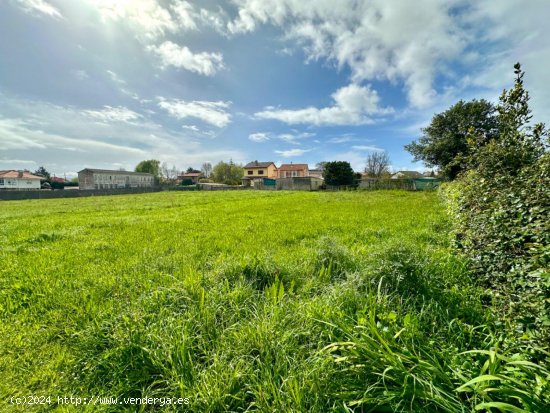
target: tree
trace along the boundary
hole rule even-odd
[[[139,163],[135,168],[135,172],[149,173],[153,175],[157,181],[160,177],[160,161],[156,160],[144,160]]]
[[[327,162],[323,172],[323,176],[327,185],[336,186],[354,185],[355,179],[354,172],[349,162],[341,161],[334,161],[332,162]]]
[[[318,162],[315,166],[315,168],[321,171],[322,172],[324,171],[325,167],[325,165],[328,163],[325,161],[320,161],[322,162]]]
[[[212,173],[212,178],[214,182],[227,184],[228,185],[237,185],[241,183],[241,180],[244,174],[244,169],[239,165],[234,164],[231,160],[228,164],[220,160],[220,162],[214,166]]]
[[[46,170],[44,166],[40,166],[34,173],[34,175],[41,176],[47,181],[49,181],[51,177],[50,173]]]
[[[367,156],[365,172],[369,177],[379,178],[385,175],[389,174],[390,160],[389,155],[385,152],[375,151],[377,152],[370,152]]]
[[[405,146],[405,149],[413,155],[415,161],[422,161],[429,167],[438,167],[445,178],[452,180],[467,168],[467,159],[470,154],[470,149],[467,143],[467,136],[470,131],[474,131],[479,140],[477,144],[483,144],[499,137],[499,119],[494,104],[482,99],[468,102],[460,101],[444,112],[435,115],[428,127],[422,129],[423,135],[419,140]]]
[[[201,173],[201,171],[197,170],[192,167],[188,167],[186,171],[186,173]]]
[[[207,162],[202,164],[201,171],[206,178],[209,178],[212,172],[212,167],[211,163]]]

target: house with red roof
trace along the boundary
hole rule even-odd
[[[27,171],[5,170],[0,170],[0,190],[33,190],[40,189],[40,184],[41,180],[46,179],[42,177],[34,175]]]
[[[309,177],[309,169],[308,164],[295,164],[291,163],[289,164],[282,164],[278,169],[278,178],[302,177]]]

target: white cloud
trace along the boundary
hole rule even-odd
[[[143,116],[125,107],[118,107],[104,106],[104,110],[86,110],[82,112],[88,116],[98,120],[102,122],[129,122],[137,120],[143,117]]]
[[[76,79],[81,81],[84,80],[88,79],[89,77],[88,73],[84,70],[75,70],[71,73],[73,73],[73,75]]]
[[[200,132],[199,128],[195,125],[182,125],[181,127],[184,129],[189,130],[195,132]]]
[[[107,151],[112,154],[114,153],[123,154],[138,154],[142,156],[146,153],[141,149],[104,142],[97,140],[74,138],[35,129],[28,123],[20,121],[16,119],[2,119],[0,122],[0,135],[10,137],[9,142],[7,146],[2,146],[4,150],[41,150],[54,150],[65,149],[71,151],[75,151],[88,152],[94,150],[101,152]]]
[[[337,137],[331,138],[326,142],[331,143],[338,144],[350,142],[356,139],[350,136],[339,136]]]
[[[293,157],[301,156],[305,154],[306,153],[311,151],[311,149],[306,149],[308,150],[302,149],[290,149],[292,150],[287,150],[281,151],[277,150],[274,152],[281,156],[286,158]]]
[[[178,20],[180,27],[186,30],[196,30],[197,26],[195,22],[197,15],[195,11],[193,6],[189,2],[180,0],[171,5],[171,8],[176,16]]]
[[[336,8],[332,0],[236,0],[238,11],[235,19],[227,24],[228,32],[235,34],[254,31],[260,24],[271,24],[283,28],[286,40],[302,46],[308,60],[324,59],[335,64],[340,68],[347,66],[351,71],[351,79],[358,83],[367,80],[387,80],[401,83],[407,92],[409,101],[413,106],[425,107],[431,104],[437,95],[434,85],[435,75],[453,71],[445,63],[458,59],[470,40],[470,35],[457,17],[455,7],[460,1],[443,2],[436,0],[428,0],[389,2],[385,0],[358,1],[354,0],[340,0]],[[302,112],[300,116],[316,116],[310,112]]]
[[[131,25],[146,39],[153,39],[168,32],[176,32],[180,28],[185,29],[185,25],[180,26],[176,20],[174,20],[169,11],[159,5],[156,0],[86,0],[90,3],[98,10],[104,22],[113,21],[117,22],[122,21]]]
[[[366,151],[379,152],[383,152],[384,150],[378,147],[370,145],[353,145],[352,148],[353,150],[358,151]]]
[[[195,118],[199,119],[205,122],[220,128],[227,126],[231,121],[231,116],[227,111],[231,103],[232,102],[215,101],[217,102],[205,101],[186,101],[175,99],[165,99],[160,96],[158,106],[167,111],[172,116],[178,119]]]
[[[256,117],[264,119],[275,119],[290,124],[334,125],[359,125],[373,123],[372,115],[381,115],[393,112],[391,108],[383,108],[379,107],[379,97],[377,92],[368,86],[360,86],[355,84],[351,84],[337,90],[332,96],[334,102],[332,106],[319,109],[320,108],[310,107],[303,109],[277,109],[270,107],[265,108],[264,110],[255,114]]]
[[[299,133],[295,132],[293,133],[289,133],[281,134],[277,135],[277,138],[291,144],[300,144],[300,141],[314,136],[317,134],[313,133]]]
[[[166,41],[159,46],[148,46],[147,49],[157,55],[161,60],[161,67],[165,68],[169,66],[185,69],[202,75],[211,76],[224,67],[222,54],[213,52],[211,53],[207,52],[195,53],[191,52],[186,46],[181,47],[170,41]]]
[[[257,132],[258,133],[253,133],[248,136],[249,140],[253,141],[254,142],[264,142],[269,140],[270,139],[267,133]]]
[[[25,159],[44,166],[53,173],[60,174],[78,171],[85,167],[115,169],[121,166],[131,171],[138,162],[144,159],[156,159],[177,165],[180,169],[191,165],[197,167],[207,160],[214,164],[221,160],[232,159],[236,162],[244,162],[247,158],[246,154],[233,148],[224,148],[218,144],[214,147],[207,143],[197,142],[184,131],[172,130],[155,123],[147,118],[139,118],[132,122],[97,122],[95,118],[77,108],[54,105],[46,102],[24,100],[3,94],[3,112],[11,114],[12,118],[0,117],[0,159],[7,160]],[[5,168],[18,168],[14,163]]]
[[[44,0],[15,0],[16,4],[17,4],[26,12],[32,14],[44,14],[55,18],[62,19],[63,17],[59,10],[46,1]]]
[[[118,83],[122,85],[126,85],[126,81],[125,81],[118,76],[115,72],[110,70],[106,70],[106,74],[107,72],[112,81]]]

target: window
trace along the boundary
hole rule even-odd
[[[248,173],[248,175],[253,175],[253,171],[251,170],[249,170]]]
[[[258,170],[258,175],[263,175],[264,174],[264,170]]]
[[[0,179],[0,185],[4,185],[4,179],[2,179],[4,178]]]

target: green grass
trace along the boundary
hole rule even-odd
[[[0,202],[0,411],[17,411],[7,400],[13,396],[190,397],[189,412],[255,411],[275,412],[380,411],[466,412],[485,403],[507,403],[522,411],[537,411],[547,394],[547,372],[520,359],[498,354],[498,335],[480,299],[482,292],[470,281],[465,263],[449,251],[448,222],[436,194],[391,191],[324,193],[284,192],[212,192],[168,193],[79,199]],[[53,404],[49,406],[27,406],[19,411],[171,411],[169,406],[74,406]],[[525,383],[534,383],[529,394],[512,381],[519,374]],[[496,373],[487,379],[488,364]]]

